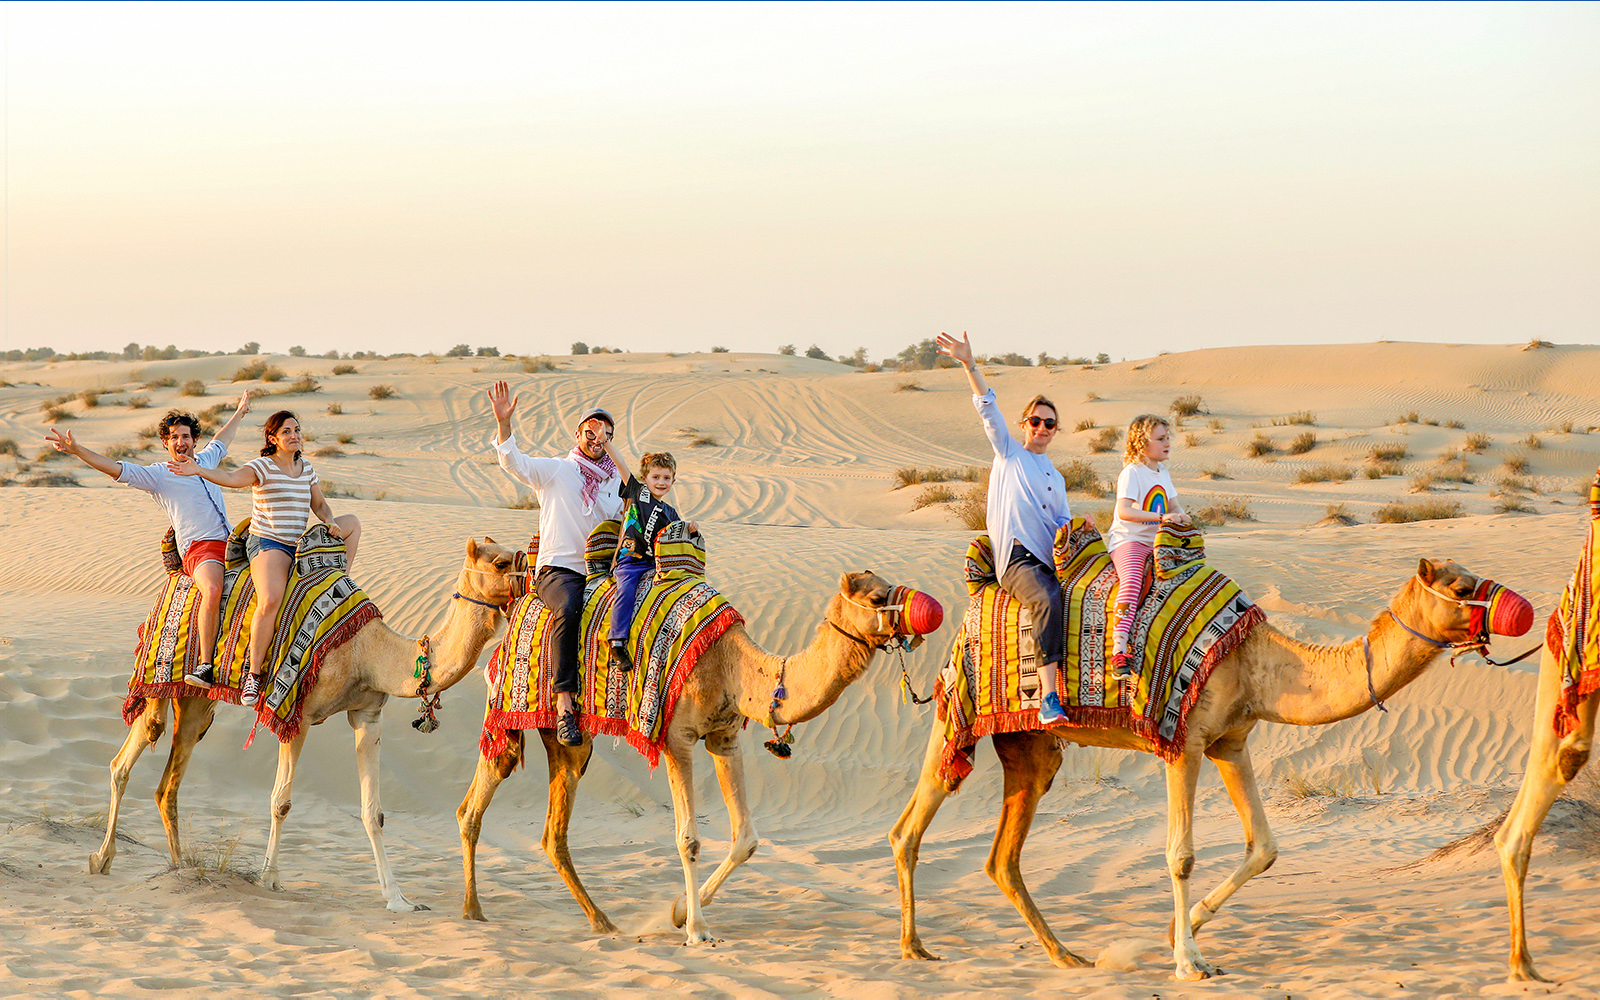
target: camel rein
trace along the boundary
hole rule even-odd
[[[411,722],[415,729],[425,735],[436,731],[440,725],[436,713],[442,709],[442,692],[427,693],[432,686],[430,638],[425,634],[418,642],[418,654],[416,658],[413,677],[421,681],[418,694],[420,701],[419,716]],[[509,615],[509,605],[501,606],[466,596],[457,591],[452,594],[452,599],[457,599]],[[485,572],[469,568],[466,572]],[[524,575],[516,572],[502,575]]]

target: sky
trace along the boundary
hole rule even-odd
[[[129,342],[222,350],[255,340],[269,350],[441,352],[460,342],[518,354],[567,353],[575,341],[639,351],[774,351],[785,343],[882,358],[944,330],[969,330],[978,353],[1139,356],[1211,346],[1404,340],[1486,343],[1595,342],[1600,296],[1600,5],[1592,4],[62,4],[4,3],[4,318],[0,349],[117,350]]]

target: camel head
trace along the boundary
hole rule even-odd
[[[870,571],[843,574],[838,592],[829,603],[827,618],[843,631],[859,639],[874,649],[880,649],[897,640],[903,640],[910,649],[921,643],[923,636],[936,630],[943,622],[943,609],[937,600],[926,594],[908,587],[892,585]]]
[[[466,558],[457,583],[457,593],[468,600],[493,606],[503,611],[526,593],[527,566],[526,554],[519,550],[510,549],[485,536],[481,541],[469,538],[466,544]]]
[[[1424,559],[1420,560],[1416,574],[1391,602],[1391,611],[1402,624],[1440,644],[1466,649],[1485,646],[1491,634],[1518,636],[1526,633],[1533,623],[1533,606],[1518,594],[1488,579],[1477,577],[1452,561]]]

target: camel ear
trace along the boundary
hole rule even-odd
[[[467,559],[475,561],[478,551],[477,541],[469,537],[466,544]]]
[[[849,595],[860,593],[869,588],[864,582],[873,575],[869,572],[846,573],[841,576],[840,585],[840,592]]]
[[[1417,575],[1424,584],[1432,585],[1435,579],[1436,573],[1434,566],[1431,560],[1424,558],[1419,561]]]
[[[484,542],[492,544],[497,544],[495,540],[491,537],[486,535],[484,538]]]

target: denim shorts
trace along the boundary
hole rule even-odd
[[[258,544],[260,551],[278,551],[286,553],[291,559],[295,558],[297,550],[295,546],[262,536],[251,533],[251,537],[255,539]]]

